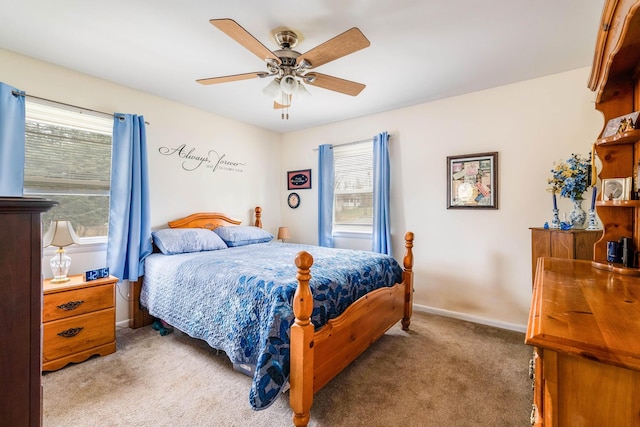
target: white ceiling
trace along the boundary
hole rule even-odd
[[[591,65],[604,0],[225,0],[116,0],[102,1],[80,0],[0,0],[0,47],[237,120],[278,132],[287,132],[476,91]],[[318,67],[318,72],[366,84],[366,88],[357,98],[308,85],[312,97],[300,103],[293,101],[288,120],[281,120],[280,113],[262,91],[268,80],[256,79],[206,86],[195,83],[196,79],[266,70],[265,63],[208,22],[211,18],[232,18],[272,51],[278,49],[271,35],[275,28],[286,27],[300,33],[303,39],[294,49],[302,53],[352,27],[359,27],[372,44],[368,48]]]

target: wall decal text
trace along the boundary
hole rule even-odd
[[[219,171],[244,172],[243,168],[247,164],[244,162],[233,161],[226,158],[226,154],[220,154],[214,150],[209,150],[206,154],[198,153],[195,148],[183,144],[175,148],[163,147],[158,148],[159,153],[166,156],[174,156],[181,161],[181,166],[183,170],[191,172],[201,168],[209,169],[213,172]]]

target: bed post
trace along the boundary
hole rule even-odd
[[[255,221],[254,225],[257,227],[262,228],[261,215],[261,207],[257,206],[259,207],[255,207]]]
[[[131,317],[129,323],[129,328],[134,329],[148,325],[153,322],[153,318],[149,315],[148,311],[140,306],[140,296],[143,278],[139,277],[138,281],[130,281],[129,284],[130,288],[129,309]]]
[[[313,260],[312,255],[305,251],[301,251],[296,256],[295,263],[298,268],[297,278],[298,283],[293,302],[293,308],[295,319],[294,323],[291,327],[290,335],[290,405],[293,411],[292,419],[295,426],[307,426],[310,418],[310,409],[313,401],[314,359],[314,327],[310,320],[313,308],[313,297],[309,286],[310,270]]]
[[[402,330],[409,330],[412,312],[413,281],[413,273],[412,269],[413,265],[413,254],[412,252],[414,236],[414,232],[407,232],[405,235],[405,255],[403,261],[404,267],[403,280],[405,284],[405,297],[404,316],[402,320]]]

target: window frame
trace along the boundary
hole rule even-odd
[[[106,135],[110,136],[108,188],[104,189],[104,180],[102,185],[103,189],[99,189],[96,185],[87,184],[83,187],[67,189],[55,188],[55,184],[64,181],[57,178],[44,179],[40,181],[29,180],[25,166],[25,172],[24,195],[56,200],[56,196],[97,196],[110,198],[111,180],[111,159],[113,147],[113,118],[104,113],[95,112],[77,107],[37,98],[36,100],[27,99],[25,103],[26,108],[25,121],[26,128],[29,122],[35,122],[59,128],[68,128]],[[79,245],[73,245],[67,248],[67,252],[72,253],[106,251],[108,236],[108,224],[106,235],[96,236],[79,237]],[[52,255],[57,248],[49,247],[43,249],[43,255]],[[50,189],[43,188],[42,184],[47,182],[52,184]],[[25,150],[29,145],[25,134]],[[46,232],[47,225],[42,223],[43,231]],[[75,181],[79,182],[83,179],[72,179],[68,182]],[[80,120],[72,118],[83,117]],[[107,210],[107,225],[109,212]],[[50,111],[51,117],[47,116]]]

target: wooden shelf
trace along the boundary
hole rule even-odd
[[[598,139],[596,142],[597,145],[613,145],[632,144],[640,140],[640,130],[635,129],[637,130],[633,130],[607,137]]]
[[[633,208],[640,207],[640,200],[614,200],[610,201],[607,200],[603,201],[596,201],[596,206],[601,207],[612,207]]]
[[[595,261],[592,261],[592,266],[599,269],[605,270],[623,275],[630,276],[640,276],[640,268],[629,268],[625,267],[621,264],[617,263],[606,263]]]

